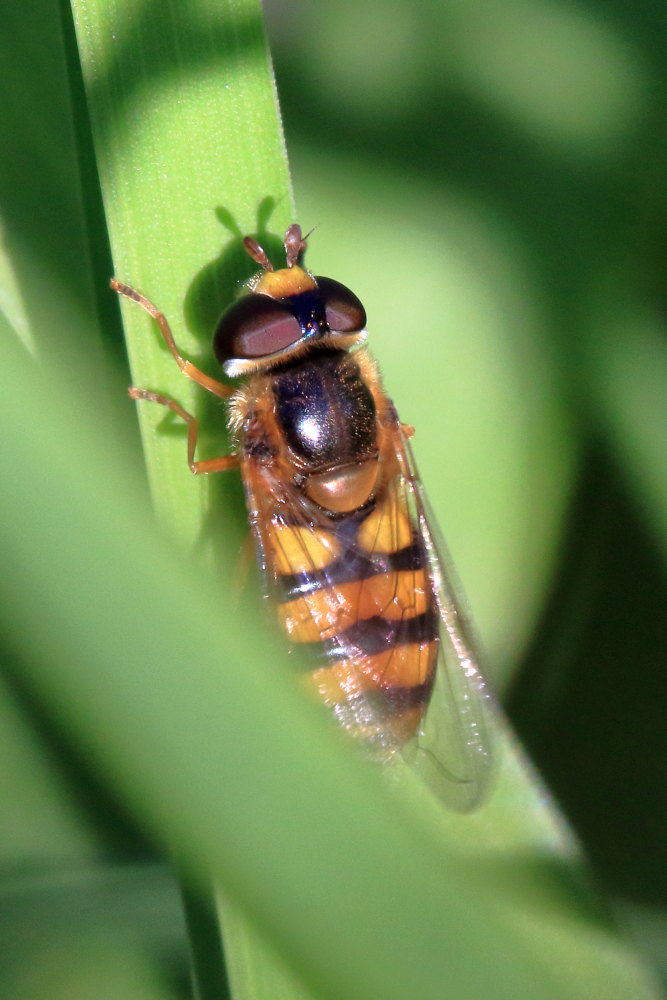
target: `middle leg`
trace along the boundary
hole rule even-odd
[[[206,460],[195,460],[195,453],[198,436],[198,420],[175,401],[163,395],[141,388],[131,387],[128,391],[130,397],[136,400],[146,400],[158,403],[170,409],[186,422],[188,429],[187,456],[188,465],[192,473],[196,475],[228,470],[239,466],[239,457],[233,453]]]

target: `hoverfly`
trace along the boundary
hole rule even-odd
[[[171,409],[188,424],[188,465],[195,475],[240,467],[259,566],[288,640],[312,653],[308,682],[341,725],[382,762],[401,756],[415,763],[432,785],[434,778],[450,804],[466,810],[478,801],[489,768],[483,721],[483,689],[466,623],[439,551],[409,444],[413,429],[401,423],[383,387],[376,364],[363,345],[367,337],[365,308],[355,294],[336,280],[315,276],[302,265],[307,241],[296,223],[285,234],[286,267],[275,270],[264,249],[251,236],[244,239],[245,249],[262,270],[248,283],[248,291],[223,314],[213,335],[213,352],[227,377],[244,379],[236,391],[208,376],[179,354],[166,318],[144,296],[114,279],[111,287],[141,305],[158,323],[166,343],[183,373],[212,393],[227,399],[234,453],[209,460],[195,460],[198,421],[173,400],[146,389],[130,388],[133,399],[154,401]]]

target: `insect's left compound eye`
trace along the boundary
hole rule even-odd
[[[242,298],[228,309],[220,319],[213,338],[213,350],[218,363],[223,364],[232,359],[258,359],[271,355],[292,345],[304,335],[299,323],[291,311],[277,301],[267,296],[253,293]]]
[[[350,333],[363,330],[366,324],[366,313],[364,307],[358,297],[349,289],[341,283],[333,279],[317,276],[316,280],[321,299],[324,305],[327,323],[332,332]]]

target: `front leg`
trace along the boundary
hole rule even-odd
[[[230,387],[218,382],[200,370],[191,362],[182,357],[176,345],[167,318],[146,297],[129,286],[112,277],[110,284],[111,288],[120,294],[138,303],[158,324],[164,339],[172,355],[183,373],[205,389],[222,398],[228,398],[233,395],[234,390]]]

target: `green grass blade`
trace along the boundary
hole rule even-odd
[[[183,995],[174,991],[154,959],[156,952],[171,956],[171,975],[176,971],[182,978],[180,955],[184,931],[177,892],[172,879],[161,866],[142,865],[102,866],[90,864],[37,873],[22,872],[13,878],[5,876],[0,887],[3,950],[0,995],[15,1000],[85,1000],[88,996],[106,1000],[175,1000]]]
[[[170,318],[181,352],[203,367],[210,366],[210,339],[215,320],[254,268],[241,247],[241,234],[263,231],[270,216],[272,228],[279,233],[292,219],[290,183],[260,9],[256,0],[236,0],[222,4],[208,0],[186,4],[96,0],[76,0],[73,9],[116,275],[144,292]],[[184,462],[181,435],[154,434],[165,415],[156,406],[139,407],[149,473],[159,511],[183,538],[192,541],[206,506],[207,484],[192,485]],[[200,414],[209,401],[183,379],[148,318],[133,304],[124,302],[123,311],[133,376],[137,384],[159,389]],[[193,515],[194,495],[198,495],[199,516]]]

